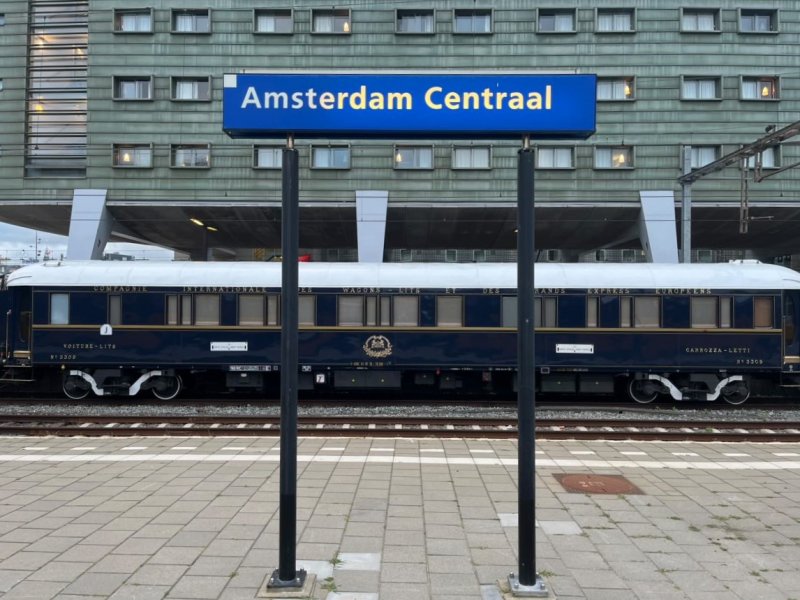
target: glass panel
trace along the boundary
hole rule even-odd
[[[256,147],[256,166],[263,168],[278,169],[282,167],[282,148],[274,147]]]
[[[538,150],[538,167],[544,169],[573,168],[572,155],[572,148],[552,148],[540,147]]]
[[[264,295],[245,294],[239,296],[239,325],[248,326],[264,326]]]
[[[463,325],[463,296],[437,296],[437,326],[441,327],[448,326],[452,327],[454,326],[459,327]]]
[[[207,326],[212,325],[219,325],[219,318],[220,299],[218,294],[200,294],[195,297],[195,324]]]
[[[394,160],[396,169],[432,169],[432,147],[396,147]]]
[[[453,151],[453,169],[481,169],[489,167],[489,148],[485,147],[456,147]]]
[[[316,324],[315,313],[315,303],[316,297],[313,295],[309,295],[300,295],[298,301],[298,323],[302,326],[313,326]]]
[[[368,326],[377,326],[377,298],[374,296],[369,296],[365,298],[366,304],[366,319],[365,324]]]
[[[380,326],[391,326],[391,297],[387,296],[380,296]]]
[[[166,323],[169,325],[178,325],[178,296],[174,295],[167,295],[167,318]]]
[[[631,297],[620,297],[620,327],[627,328],[632,327],[631,310]]]
[[[285,34],[293,32],[293,24],[292,15],[290,10],[276,10],[274,11],[258,11],[256,18],[256,31],[262,33],[268,33]]]
[[[653,296],[639,296],[634,298],[634,327],[659,327],[660,323],[660,306],[659,297]]]
[[[150,167],[152,159],[152,149],[148,146],[116,146],[114,153],[114,166],[141,167]]]
[[[754,328],[769,328],[773,327],[773,299],[770,297],[754,297]]]
[[[113,295],[108,297],[109,303],[109,324],[114,325],[118,325],[122,323],[121,316],[121,296]]]
[[[717,328],[718,302],[717,297],[691,297],[691,328]]]
[[[502,296],[502,326],[509,328],[517,328],[517,296]]]
[[[61,293],[53,293],[50,297],[50,324],[64,325],[69,324],[69,294]]]
[[[181,295],[181,317],[180,321],[181,325],[192,325],[192,297],[189,295]]]
[[[544,312],[542,322],[542,327],[557,327],[557,303],[556,298],[552,298],[548,297],[543,299]]]
[[[418,307],[419,299],[417,296],[395,296],[393,299],[393,313],[395,326],[418,326],[419,320],[419,311]]]
[[[398,11],[397,18],[397,33],[434,33],[434,14],[430,11]]]
[[[269,295],[267,298],[267,325],[279,325],[279,296],[275,295]]]
[[[312,163],[314,168],[344,169],[348,169],[350,165],[350,156],[349,147],[335,147],[321,148],[317,147],[312,149],[313,155],[313,159]]]
[[[350,296],[340,295],[338,298],[338,317],[337,321],[339,326],[353,326],[360,327],[364,325],[364,296]]]
[[[599,305],[599,297],[593,296],[589,296],[587,299],[587,318],[586,323],[587,327],[599,327],[599,317],[598,319],[599,311],[598,309]]]
[[[733,319],[732,312],[732,297],[719,297],[719,307],[720,311],[719,316],[719,326],[722,328],[731,328]]]

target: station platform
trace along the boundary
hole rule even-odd
[[[0,437],[0,596],[5,600],[137,600],[256,599],[278,562],[278,438],[42,438]],[[741,600],[800,599],[800,444],[748,444],[540,441],[537,445],[536,564],[553,598],[564,600]],[[312,598],[330,600],[497,600],[504,597],[502,585],[517,567],[516,442],[503,440],[423,439],[300,438],[298,453],[297,566],[317,576]]]

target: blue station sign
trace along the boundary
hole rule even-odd
[[[223,130],[232,137],[281,137],[285,136],[339,138],[515,138],[525,135],[553,139],[562,138],[585,139],[594,133],[596,126],[596,75],[479,73],[469,74],[437,73],[281,73],[228,74],[224,75]]]

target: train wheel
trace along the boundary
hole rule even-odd
[[[653,384],[646,380],[641,380],[633,379],[629,382],[628,389],[628,396],[636,402],[642,404],[648,404],[652,402],[657,398],[658,394]]]
[[[738,405],[742,404],[749,399],[750,393],[749,387],[746,383],[739,381],[740,382],[735,382],[724,387],[721,391],[721,395],[726,402],[732,405]]]
[[[152,388],[152,392],[155,397],[161,400],[171,400],[178,396],[183,387],[181,377],[176,375],[174,376],[165,376],[157,377]]]
[[[64,378],[62,385],[62,389],[64,393],[69,399],[76,400],[81,400],[87,397],[91,389],[89,383],[84,380],[83,378],[75,376],[68,376]]]

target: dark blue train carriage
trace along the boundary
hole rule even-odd
[[[56,382],[69,398],[111,395],[133,396],[146,389],[162,400],[176,397],[184,388],[266,391],[277,389],[280,366],[280,265],[267,263],[165,263],[51,262],[19,269],[8,278],[11,296],[9,345],[5,350],[6,379]],[[713,265],[595,264],[540,264],[536,266],[536,378],[541,392],[612,393],[624,389],[636,402],[650,402],[661,394],[677,399],[746,401],[752,386],[796,385],[800,359],[800,345],[795,326],[800,316],[800,274],[782,267],[745,262]],[[300,265],[300,341],[301,388],[325,391],[390,390],[436,393],[511,393],[516,387],[516,264],[362,264],[306,263]]]

